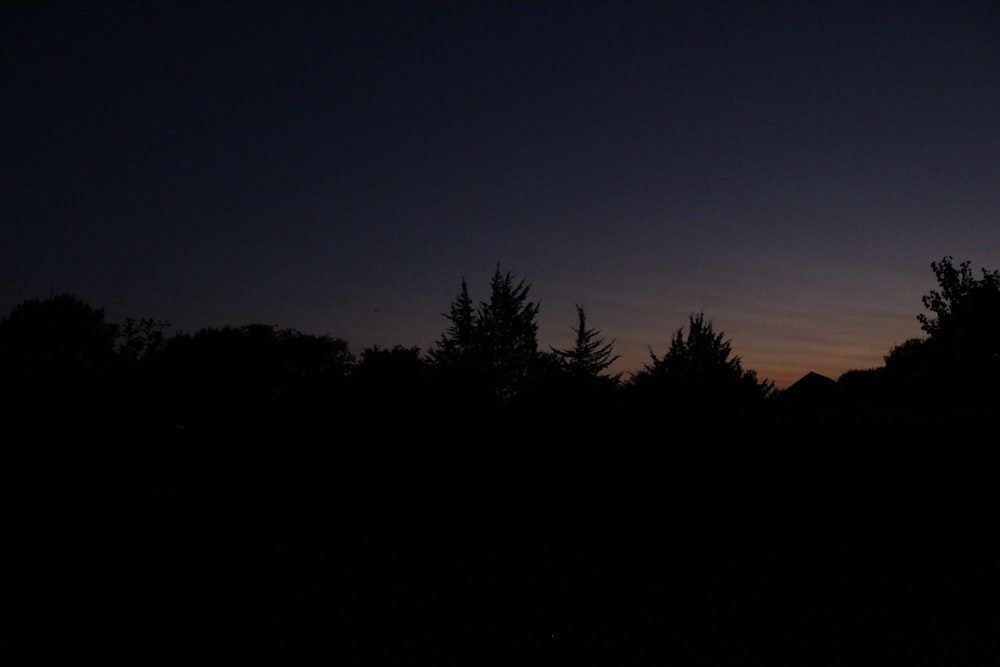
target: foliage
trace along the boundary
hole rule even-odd
[[[939,262],[932,262],[931,266],[938,280],[940,290],[932,290],[922,298],[923,305],[935,315],[934,319],[925,314],[917,315],[922,329],[932,337],[947,336],[951,334],[966,335],[973,333],[980,327],[987,327],[990,333],[995,334],[1000,310],[1000,270],[990,272],[983,268],[981,280],[974,277],[968,261],[962,262],[956,269],[950,256],[946,256]]]
[[[918,379],[926,373],[927,352],[928,340],[919,338],[911,338],[898,345],[894,346],[884,358],[885,370],[897,376],[912,379]]]
[[[631,382],[634,388],[651,391],[680,404],[708,406],[713,403],[719,405],[768,397],[775,393],[772,381],[758,381],[756,371],[743,369],[740,357],[732,354],[732,345],[723,332],[716,333],[711,321],[706,321],[703,313],[690,316],[687,335],[682,327],[675,332],[666,355],[660,357],[650,348],[651,363],[647,363]]]
[[[346,377],[356,362],[345,341],[328,336],[317,336],[264,324],[252,324],[239,327],[205,328],[190,336],[177,336],[168,341],[165,353],[183,357],[193,366],[193,370],[204,376],[212,376],[221,381],[238,383],[246,381],[254,383],[268,378],[289,382],[307,378]]]
[[[522,280],[515,285],[511,272],[502,275],[498,266],[491,281],[491,296],[489,301],[480,305],[477,316],[477,337],[484,355],[484,361],[497,397],[503,399],[515,394],[529,375],[537,354],[537,317],[540,306],[527,300],[530,287]]]
[[[356,387],[361,391],[378,396],[406,397],[415,398],[414,394],[420,392],[427,380],[428,366],[418,347],[406,347],[399,345],[386,349],[376,345],[363,350],[359,361],[352,369],[351,378]]]
[[[483,390],[503,403],[521,390],[530,377],[538,357],[537,328],[538,305],[528,300],[530,288],[523,279],[517,282],[510,272],[503,273],[498,265],[491,279],[489,300],[481,302],[474,312],[464,278],[461,291],[452,304],[447,317],[451,324],[429,355],[434,364],[453,376],[462,377],[469,387]]]
[[[60,373],[92,370],[105,366],[113,356],[118,329],[114,324],[106,322],[104,310],[94,308],[76,296],[62,293],[45,300],[29,299],[17,305],[0,323],[0,355],[8,371],[15,369],[28,373]]]
[[[122,359],[134,361],[162,351],[166,343],[165,330],[171,326],[169,322],[147,318],[138,320],[128,317],[119,327],[118,335],[117,352]]]
[[[574,329],[576,336],[574,347],[566,349],[551,348],[565,368],[569,370],[573,377],[580,379],[601,377],[604,372],[620,357],[613,354],[614,340],[607,343],[600,337],[600,330],[586,327],[586,316],[582,306],[577,305],[578,325]],[[610,378],[616,382],[620,379],[621,373]]]
[[[453,300],[448,313],[443,315],[451,322],[447,329],[440,337],[436,346],[430,350],[429,357],[436,364],[447,367],[461,367],[473,364],[476,353],[476,343],[475,339],[476,325],[475,315],[466,280],[462,278],[459,295]]]
[[[62,294],[43,300],[30,299],[18,304],[0,323],[0,376],[3,382],[4,409],[8,428],[20,438],[48,439],[51,443],[77,443],[98,433],[104,438],[110,433],[108,414],[112,409],[111,395],[116,391],[114,380],[116,326],[106,321],[103,311],[72,295]]]
[[[927,362],[931,365],[936,383],[961,384],[966,392],[979,393],[979,385],[995,385],[995,376],[1000,370],[1000,271],[982,269],[982,277],[976,280],[967,261],[955,267],[948,256],[931,264],[941,289],[931,291],[921,299],[934,318],[922,313],[918,318],[924,331],[929,334],[926,349]]]
[[[939,412],[951,416],[936,425],[942,428],[959,420],[969,423],[986,415],[986,408],[997,400],[996,378],[1000,370],[1000,273],[983,269],[980,279],[975,276],[968,261],[955,266],[950,256],[946,256],[939,262],[930,262],[940,288],[929,291],[921,300],[928,312],[916,316],[927,337],[910,339],[893,347],[884,358],[885,364],[862,375],[857,371],[845,373],[838,382],[856,405],[880,405],[883,412],[891,410],[908,415],[923,415]]]

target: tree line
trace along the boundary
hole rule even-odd
[[[145,638],[179,622],[164,604],[151,612],[148,597],[175,602],[182,593],[200,600],[187,614],[215,637],[230,618],[296,631],[324,619],[341,636],[401,632],[426,614],[429,596],[453,609],[476,609],[498,624],[587,642],[625,619],[632,630],[698,651],[811,651],[805,662],[851,658],[874,636],[914,659],[933,655],[952,662],[961,643],[987,638],[995,616],[971,613],[974,597],[999,590],[994,549],[985,538],[998,510],[995,410],[1000,398],[1000,274],[946,258],[930,263],[938,284],[922,298],[921,337],[888,350],[882,367],[850,371],[837,378],[809,377],[781,392],[744,365],[727,338],[704,313],[696,313],[631,377],[610,373],[615,348],[578,306],[572,346],[543,348],[537,338],[539,305],[530,299],[530,284],[496,266],[486,301],[475,302],[463,278],[432,349],[370,347],[355,356],[345,340],[257,323],[171,334],[169,323],[151,318],[108,322],[103,311],[70,294],[22,302],[0,320],[0,366],[5,388],[5,450],[29,550],[22,567],[62,587],[39,617],[51,627],[62,613],[102,616]],[[151,613],[122,619],[122,608],[141,608]],[[295,580],[296,573],[308,573],[307,591]],[[129,587],[143,581],[141,601]]]
[[[647,414],[676,415],[679,426],[705,414],[727,414],[726,422],[750,418],[796,398],[743,366],[731,343],[703,313],[691,314],[687,327],[676,330],[662,355],[650,348],[650,359],[627,379],[608,370],[616,358],[614,344],[589,325],[583,306],[578,305],[574,344],[569,348],[542,347],[537,338],[539,305],[530,300],[530,285],[497,266],[491,279],[488,299],[475,304],[464,279],[446,315],[447,327],[426,353],[416,347],[366,348],[356,357],[345,340],[261,324],[208,328],[192,333],[169,333],[169,323],[151,318],[108,323],[102,311],[69,294],[22,302],[0,320],[0,366],[13,399],[12,415],[29,415],[50,427],[62,423],[77,428],[99,413],[105,426],[134,417],[154,431],[260,430],[303,427],[311,420],[342,412],[338,427],[363,433],[366,424],[349,424],[353,419],[397,413],[414,422],[432,422],[437,418],[506,419],[521,415],[562,415],[568,419],[594,418],[594,406],[621,419]],[[984,407],[997,378],[999,287],[996,270],[974,275],[968,262],[956,266],[950,256],[931,264],[939,285],[922,299],[928,312],[917,316],[927,337],[910,339],[888,351],[883,367],[846,372],[837,382],[837,403],[858,413],[879,404],[887,409],[943,407],[970,412]],[[832,409],[833,392],[821,398],[812,395],[810,409]]]

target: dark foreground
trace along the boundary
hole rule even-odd
[[[400,439],[317,447],[274,447],[274,439],[240,446],[179,436],[140,448],[105,444],[101,454],[61,444],[21,458],[12,483],[17,560],[12,577],[29,592],[18,612],[38,663],[69,648],[79,663],[188,664],[250,658],[296,662],[305,654],[323,661],[377,662],[400,651],[418,661],[452,654],[475,662],[512,649],[522,660],[640,654],[666,664],[988,664],[996,660],[998,579],[996,457],[964,436],[941,446],[905,447],[878,438],[857,442],[772,432],[745,443],[711,442],[634,446],[620,430],[597,446],[571,446],[566,440],[520,441],[509,434],[477,443]]]

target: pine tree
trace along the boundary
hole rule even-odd
[[[516,284],[511,272],[501,273],[499,264],[491,280],[491,295],[489,301],[479,305],[475,329],[489,381],[497,398],[505,400],[515,395],[527,379],[538,356],[537,335],[537,317],[540,306],[527,300],[531,285],[526,285],[523,279]]]
[[[465,384],[470,392],[484,391],[494,398],[504,401],[515,395],[528,379],[538,358],[537,339],[537,317],[540,306],[528,300],[530,287],[522,280],[517,283],[510,272],[502,273],[498,265],[490,284],[491,293],[489,301],[483,302],[474,311],[465,280],[446,317],[451,323],[429,354],[431,362],[452,381],[459,381]]]
[[[466,280],[462,278],[460,294],[452,301],[449,312],[443,316],[451,322],[447,329],[440,337],[436,345],[429,353],[430,360],[437,365],[447,367],[470,366],[476,354],[476,326],[475,315]]]
[[[582,306],[577,304],[578,325],[574,330],[576,334],[575,344],[573,348],[563,349],[551,348],[574,378],[582,380],[591,378],[608,377],[602,375],[620,356],[613,354],[614,340],[606,344],[602,338],[598,338],[600,331],[596,329],[588,329],[586,325],[586,316]],[[620,378],[619,374],[609,378],[616,381]]]

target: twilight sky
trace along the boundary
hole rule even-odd
[[[784,388],[812,369],[835,378],[846,370],[879,366],[892,346],[920,335],[921,296],[938,286],[929,263],[948,254],[979,268],[1000,269],[1000,4],[993,2],[378,2],[246,2],[82,3],[14,2],[0,10],[0,133],[0,314],[29,299],[67,291],[104,310],[111,321],[143,317],[169,320],[173,332],[263,322],[346,339],[355,355],[371,345],[429,347],[447,326],[444,316],[465,277],[474,300],[484,300],[496,265],[531,284],[530,297],[541,304],[539,346],[570,347],[578,303],[621,357],[613,371],[636,371],[700,310],[731,341],[744,366]]]

